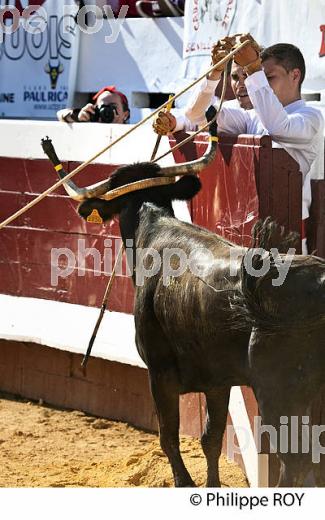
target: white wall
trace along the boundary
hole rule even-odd
[[[164,92],[168,93],[174,89],[178,79],[182,60],[183,40],[183,18],[160,18],[154,19],[144,18],[126,19],[121,26],[121,31],[115,43],[105,43],[105,36],[109,36],[112,32],[107,20],[102,20],[103,25],[100,31],[90,35],[85,33],[81,33],[79,67],[77,79],[77,91],[84,92],[90,92],[98,90],[104,85],[114,84],[130,98],[133,92]]]
[[[71,124],[55,122],[0,120],[0,157],[14,157],[30,159],[47,159],[40,144],[42,137],[49,136],[52,140],[58,156],[61,160],[86,161],[118,137],[131,129],[133,125],[115,125],[96,123],[79,123]],[[149,161],[157,136],[153,131],[150,120],[146,124],[138,128],[134,132],[107,151],[94,162],[105,164],[125,164],[137,161]],[[162,137],[159,149],[159,154],[170,149],[168,137]],[[158,164],[174,164],[172,153],[165,158]]]

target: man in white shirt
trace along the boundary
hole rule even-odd
[[[311,200],[310,169],[319,151],[320,139],[323,139],[323,118],[320,111],[307,105],[301,98],[301,87],[305,74],[305,65],[303,56],[298,48],[290,44],[276,44],[258,53],[256,43],[252,38],[252,44],[245,47],[235,55],[236,64],[233,65],[232,74],[244,73],[246,79],[234,91],[238,102],[237,106],[224,104],[218,118],[219,133],[267,135],[272,137],[273,145],[285,149],[298,163],[303,176],[303,191],[302,214],[303,221],[308,218]],[[204,112],[213,101],[214,92],[222,71],[216,70],[203,80],[186,109],[185,114],[177,118],[169,117],[167,122],[165,115],[160,114],[154,126],[159,134],[159,119],[164,121],[165,127],[169,126],[169,131],[174,132],[181,129],[190,130],[195,125],[205,124]],[[213,62],[217,63],[226,47],[219,42],[213,50]],[[304,252],[307,252],[305,243],[303,243]],[[245,35],[238,40],[244,41]],[[250,110],[250,101],[253,108]]]

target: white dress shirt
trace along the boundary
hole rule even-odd
[[[273,147],[280,147],[287,151],[298,163],[303,177],[303,192],[302,219],[308,218],[311,199],[310,169],[319,151],[319,144],[324,137],[324,120],[321,112],[315,108],[306,105],[305,101],[298,100],[284,107],[280,102],[267,81],[264,71],[258,71],[246,78],[245,84],[254,109],[248,110],[240,108],[237,101],[225,102],[218,117],[218,127],[219,133],[268,135],[272,137]],[[184,115],[177,116],[177,123],[175,131],[182,129],[193,130],[196,125],[202,125],[206,123],[205,112],[208,107],[216,102],[214,94],[218,81],[204,79],[196,90],[187,107]]]

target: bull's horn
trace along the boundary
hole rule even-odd
[[[161,173],[165,176],[178,176],[199,173],[200,171],[214,160],[216,153],[218,139],[217,136],[217,124],[215,119],[216,113],[216,109],[211,105],[206,113],[206,117],[208,121],[212,121],[209,127],[210,136],[210,140],[209,145],[204,155],[200,158],[196,160],[189,162],[176,164],[172,166],[168,167],[161,167]]]
[[[98,197],[106,193],[109,189],[109,180],[102,181],[100,182],[84,188],[79,188],[73,181],[69,179],[63,185],[65,189],[69,196],[75,200],[80,201],[90,198]],[[47,156],[52,163],[60,178],[64,179],[67,175],[60,161],[57,156],[53,145],[51,140],[47,136],[46,139],[42,139],[41,144],[44,151]]]
[[[133,192],[153,187],[162,186],[171,184],[175,182],[175,178],[161,177],[157,177],[155,178],[151,178],[133,182],[111,190],[106,193],[98,198],[109,201],[122,196],[123,195]]]

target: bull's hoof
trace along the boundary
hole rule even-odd
[[[221,484],[219,480],[217,479],[209,480],[208,478],[206,485],[206,487],[211,488],[220,488],[221,486]]]
[[[196,485],[192,480],[192,479],[184,481],[180,480],[175,480],[175,487],[196,487]]]

